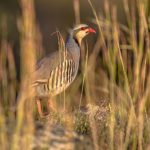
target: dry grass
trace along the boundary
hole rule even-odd
[[[124,0],[124,9],[126,16],[127,25],[126,26],[119,23],[117,17],[117,9],[106,0],[104,6],[104,16],[98,15],[94,8],[92,2],[88,0],[89,5],[93,14],[93,22],[98,28],[97,33],[98,35],[91,54],[88,50],[88,43],[85,44],[81,62],[80,72],[72,86],[65,92],[56,98],[58,112],[51,114],[51,118],[47,118],[47,120],[40,120],[35,116],[36,110],[35,103],[32,97],[33,92],[28,85],[30,84],[30,74],[34,69],[36,58],[40,53],[35,51],[43,46],[37,43],[37,39],[40,39],[38,29],[35,18],[34,5],[33,1],[21,0],[20,3],[22,11],[22,18],[19,18],[18,25],[20,31],[21,55],[20,54],[21,63],[20,68],[21,80],[19,84],[16,76],[17,73],[15,65],[14,54],[10,44],[6,41],[5,34],[6,30],[4,24],[3,34],[0,49],[0,144],[1,149],[32,149],[33,140],[35,139],[37,120],[51,127],[51,124],[59,124],[66,128],[63,130],[70,130],[89,137],[92,141],[89,149],[115,149],[123,150],[128,149],[150,149],[150,66],[150,26],[149,1],[145,0],[141,1],[137,0],[135,5],[130,7],[127,0]],[[75,18],[77,23],[80,22],[79,1],[75,0],[74,2]],[[63,40],[59,34],[58,39],[59,48],[63,47]]]

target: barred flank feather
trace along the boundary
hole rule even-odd
[[[39,91],[41,92],[40,96],[47,95],[52,95],[60,92],[64,89],[68,87],[73,80],[75,75],[75,61],[74,63],[73,59],[67,59],[69,60],[65,60],[61,63],[55,68],[51,71],[48,79],[46,83],[44,82],[38,82],[37,80],[36,85],[38,84],[38,93]]]

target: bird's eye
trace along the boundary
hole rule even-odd
[[[87,27],[81,27],[81,30],[83,30],[87,29]]]

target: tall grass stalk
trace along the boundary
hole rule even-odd
[[[33,98],[33,91],[29,85],[31,84],[30,78],[31,80],[32,78],[31,73],[33,72],[35,64],[36,58],[36,45],[35,40],[36,34],[35,32],[36,26],[35,22],[34,5],[33,1],[22,0],[20,3],[22,10],[22,18],[21,18],[19,26],[21,34],[21,58],[20,56],[21,62],[21,86],[17,101],[18,101],[17,110],[17,120],[13,141],[13,146],[12,144],[13,149],[20,149],[20,142],[24,149],[30,149],[30,146],[32,142],[34,129],[33,118],[33,114],[34,102],[32,96]]]

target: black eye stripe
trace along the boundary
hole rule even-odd
[[[81,30],[85,30],[89,28],[87,27],[81,27]]]
[[[88,29],[90,27],[86,26],[88,27],[82,27],[75,30],[74,30],[73,34],[74,38],[78,32],[82,30]]]

